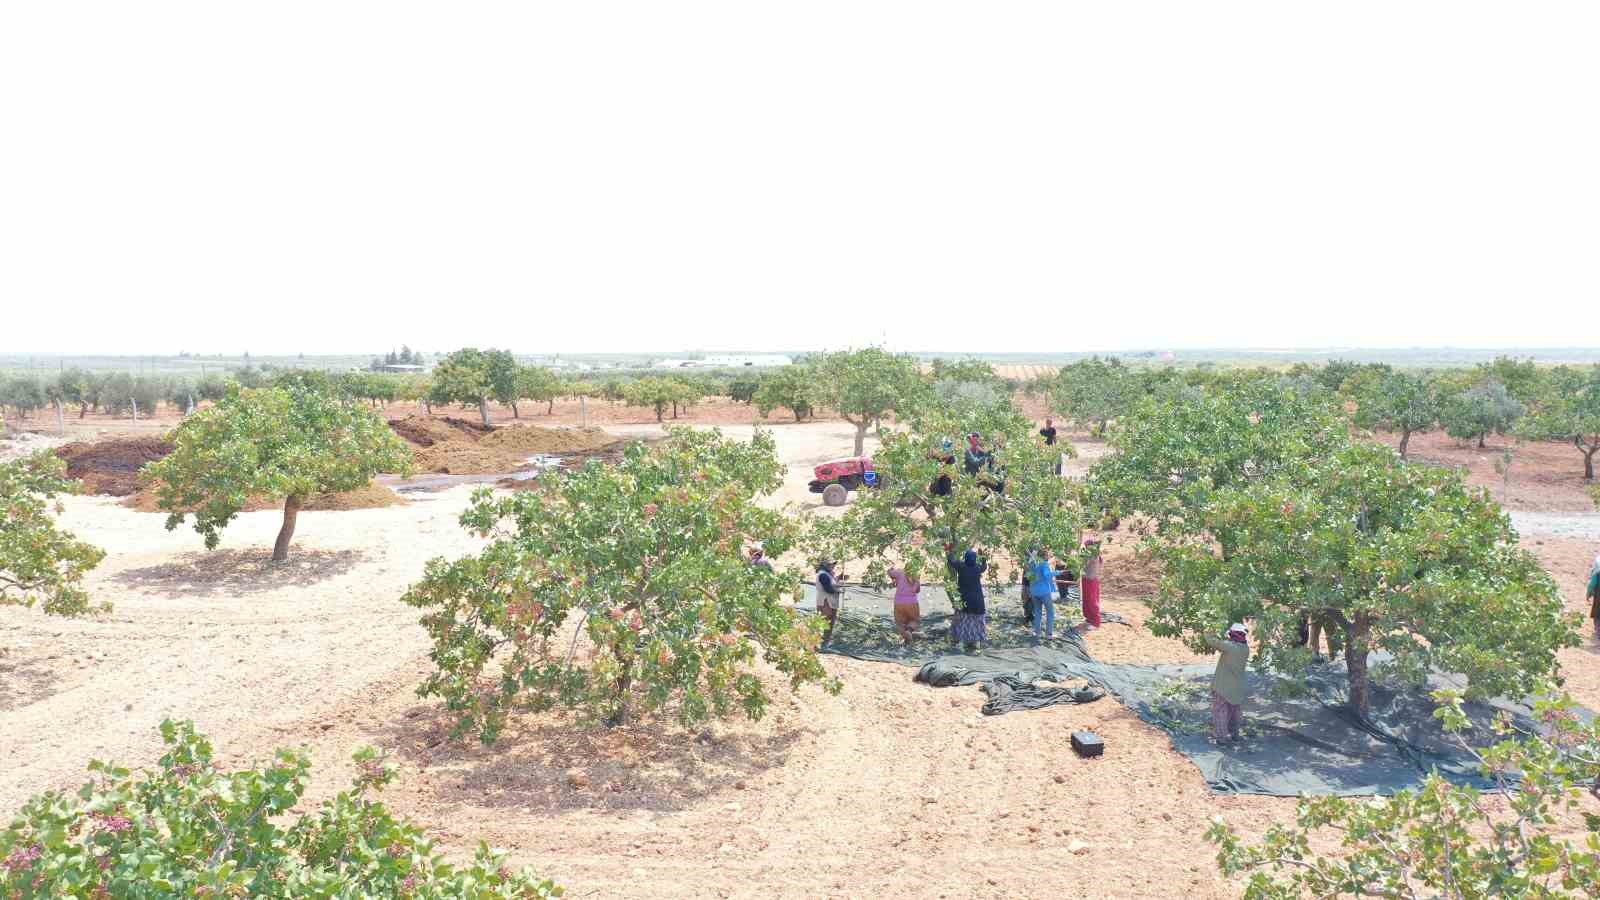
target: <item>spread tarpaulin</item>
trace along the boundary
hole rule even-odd
[[[1541,729],[1526,704],[1502,700],[1465,705],[1474,728],[1455,736],[1444,732],[1433,714],[1438,706],[1428,694],[1441,687],[1460,687],[1459,679],[1440,674],[1423,687],[1398,686],[1381,681],[1383,654],[1373,653],[1374,676],[1368,718],[1359,719],[1344,706],[1348,685],[1342,661],[1320,663],[1292,682],[1251,670],[1242,741],[1222,748],[1209,742],[1212,664],[1186,665],[1111,664],[1094,661],[1080,635],[1069,626],[1082,620],[1073,603],[1057,601],[1057,637],[1037,643],[1024,620],[1016,586],[989,594],[989,643],[969,654],[949,643],[949,597],[937,586],[923,589],[923,637],[907,649],[893,629],[891,593],[849,586],[833,636],[822,652],[916,667],[915,680],[933,686],[980,685],[986,689],[985,711],[990,714],[1098,699],[1098,690],[1111,694],[1145,721],[1166,731],[1176,749],[1195,764],[1209,785],[1217,792],[1282,796],[1387,794],[1419,786],[1430,771],[1454,782],[1488,788],[1475,758],[1458,741],[1482,748],[1499,740],[1492,727],[1497,714],[1508,714],[1517,728],[1533,733]]]

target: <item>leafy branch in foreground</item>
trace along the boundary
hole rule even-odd
[[[65,462],[46,450],[0,466],[0,606],[14,605],[31,606],[40,602],[45,613],[67,616],[104,611],[110,607],[93,604],[81,586],[82,578],[104,558],[104,551],[76,539],[72,533],[58,529],[51,513],[61,511],[57,495],[78,492],[78,483],[65,477]]]
[[[511,872],[502,855],[481,845],[470,865],[450,864],[418,825],[397,818],[370,796],[395,779],[395,769],[370,747],[355,753],[358,775],[352,786],[285,828],[273,820],[299,804],[309,780],[310,762],[304,752],[280,749],[267,766],[228,773],[214,765],[212,744],[188,722],[163,722],[161,728],[167,751],[156,770],[136,773],[99,760],[89,763],[94,778],[74,794],[50,792],[33,797],[0,836],[0,897],[250,897],[297,898],[398,897],[423,898],[548,898],[560,896],[562,889],[525,871]]]
[[[1218,866],[1226,876],[1247,874],[1246,900],[1287,900],[1305,897],[1445,898],[1452,900],[1487,898],[1579,898],[1600,895],[1600,816],[1585,811],[1582,843],[1564,838],[1561,815],[1595,799],[1600,768],[1600,721],[1580,722],[1571,698],[1540,702],[1537,713],[1549,732],[1544,736],[1512,735],[1508,719],[1498,725],[1505,740],[1479,752],[1459,737],[1468,726],[1459,695],[1443,691],[1434,696],[1445,704],[1434,714],[1478,760],[1494,787],[1485,792],[1431,775],[1420,789],[1378,799],[1302,798],[1294,825],[1274,825],[1256,844],[1247,843],[1219,817],[1205,836],[1219,846]],[[1312,849],[1312,837],[1327,832],[1339,841],[1339,855],[1322,855]]]

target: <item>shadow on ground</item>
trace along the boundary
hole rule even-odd
[[[29,656],[17,650],[8,651],[0,646],[0,711],[7,711],[20,708],[43,699],[55,693],[61,680],[58,668],[50,665],[46,660]]]
[[[167,563],[127,570],[112,576],[112,580],[143,592],[205,597],[250,595],[289,587],[308,587],[342,574],[365,559],[366,552],[358,550],[304,550],[292,552],[288,560],[277,564],[270,559],[270,552],[262,549],[232,549],[186,553]]]
[[[785,763],[802,733],[795,725],[773,728],[770,720],[743,732],[743,721],[688,730],[666,722],[615,728],[582,725],[565,714],[526,714],[503,731],[493,745],[485,746],[473,736],[450,739],[450,714],[435,704],[423,703],[413,706],[391,724],[372,733],[373,741],[434,776],[435,799],[444,803],[486,809],[508,808],[541,810],[600,808],[615,810],[675,810],[690,807],[707,796],[740,789],[744,781]]]

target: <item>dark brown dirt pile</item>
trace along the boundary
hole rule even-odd
[[[413,415],[402,419],[392,420],[388,423],[393,431],[415,447],[429,447],[436,444],[462,440],[475,441],[482,437],[487,430],[481,424],[462,419],[450,417],[437,418],[419,415]]]
[[[144,464],[161,459],[173,451],[173,444],[161,437],[132,436],[92,442],[75,442],[56,449],[55,453],[67,463],[67,476],[83,483],[85,493],[115,496],[130,496],[140,491],[138,472]]]
[[[530,425],[509,425],[475,436],[462,430],[447,440],[441,429],[428,433],[436,442],[414,448],[417,471],[421,473],[467,475],[507,473],[527,468],[527,458],[536,454],[591,454],[619,444],[618,439],[597,428],[553,429]]]

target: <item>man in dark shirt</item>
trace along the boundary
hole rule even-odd
[[[1044,438],[1045,447],[1052,447],[1056,445],[1057,439],[1057,430],[1053,425],[1053,420],[1050,418],[1046,418],[1044,427],[1040,429],[1038,433]],[[1060,477],[1062,470],[1062,464],[1060,454],[1058,453],[1055,460],[1054,467],[1054,473]]]
[[[968,475],[976,476],[992,459],[992,455],[981,446],[979,434],[975,432],[968,435],[968,445],[964,457],[964,469]]]

